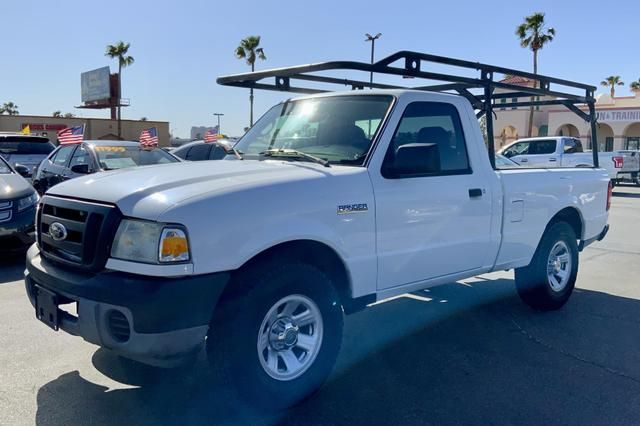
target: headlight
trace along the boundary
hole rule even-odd
[[[148,221],[125,219],[120,224],[115,236],[110,256],[120,259],[146,263],[161,263],[179,262],[189,260],[189,247],[185,231],[179,227]]]
[[[37,193],[35,192],[30,195],[30,196],[22,198],[18,200],[18,210],[19,212],[27,209],[33,206],[39,201],[39,197]]]

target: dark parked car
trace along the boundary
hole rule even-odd
[[[39,198],[33,187],[5,160],[0,156],[0,192],[0,250],[5,251],[23,250],[34,241],[34,234],[35,208]],[[23,174],[27,171],[25,166],[21,166]]]
[[[41,194],[51,187],[65,180],[92,173],[130,167],[168,163],[179,162],[178,158],[160,148],[143,148],[138,142],[124,141],[98,141],[85,141],[81,144],[63,145],[57,148],[41,163],[33,180],[33,185]]]
[[[184,160],[191,161],[218,160],[223,158],[230,153],[228,152],[232,149],[233,143],[225,139],[221,139],[214,143],[207,143],[201,140],[188,143],[181,146],[170,152],[174,155]]]
[[[20,164],[28,168],[28,173],[27,177],[31,177],[37,167],[56,147],[45,137],[27,135],[16,133],[0,133],[0,154],[8,163],[14,167]]]

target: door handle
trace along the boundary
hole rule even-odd
[[[484,190],[480,188],[473,188],[468,190],[469,196],[471,198],[473,198],[482,197]]]
[[[549,161],[552,162],[556,162],[556,158],[550,158]]]
[[[528,162],[528,159],[524,158],[523,158],[518,161],[522,162]]]

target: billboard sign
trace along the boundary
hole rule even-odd
[[[82,102],[89,102],[101,100],[105,100],[110,98],[110,70],[108,66],[82,73],[81,76],[81,98]]]

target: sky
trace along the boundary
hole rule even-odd
[[[82,72],[108,65],[117,72],[117,62],[104,56],[105,46],[121,40],[131,43],[130,53],[136,62],[123,72],[123,98],[130,98],[131,106],[123,109],[123,118],[169,121],[173,136],[188,137],[191,126],[216,125],[215,112],[222,113],[222,132],[238,136],[249,121],[248,89],[216,85],[217,76],[249,71],[249,66],[234,57],[234,50],[241,39],[249,35],[259,35],[268,60],[256,62],[257,70],[332,60],[370,61],[370,43],[365,42],[364,33],[383,33],[376,43],[376,58],[380,59],[399,50],[413,50],[531,71],[532,51],[521,48],[514,31],[524,17],[535,12],[545,12],[547,25],[556,28],[556,39],[540,53],[539,73],[596,85],[609,75],[620,75],[625,83],[640,79],[640,60],[637,29],[640,4],[637,0],[617,0],[613,8],[604,2],[567,0],[515,1],[360,1],[264,1],[130,0],[88,1],[22,0],[2,2],[1,10],[4,39],[0,55],[0,104],[9,101],[16,103],[21,114],[50,115],[57,110],[83,116],[108,117],[108,111],[80,110],[80,76]],[[256,91],[254,113],[257,118],[274,104],[293,95],[288,93]],[[617,89],[617,95],[630,94],[626,85]],[[368,79],[366,75],[343,75]],[[380,82],[402,82],[381,78]]]

